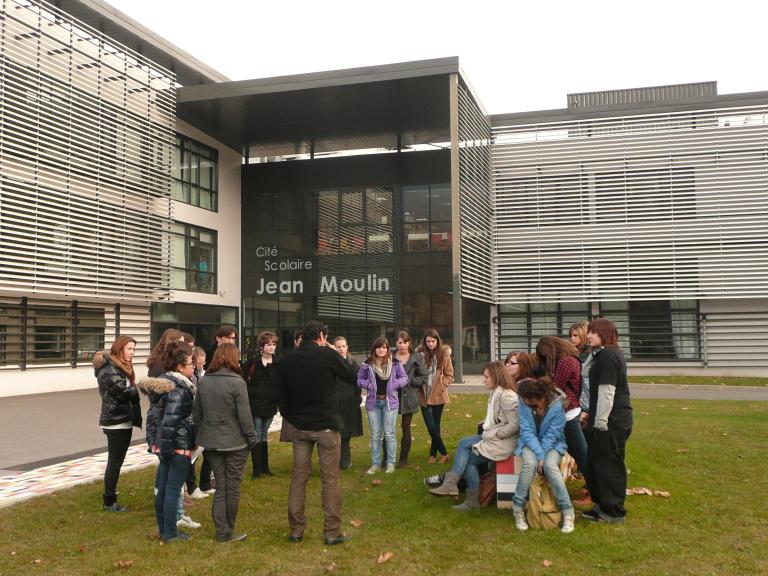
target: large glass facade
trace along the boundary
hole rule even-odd
[[[426,327],[435,327],[447,342],[452,343],[453,308],[451,286],[450,186],[443,182],[401,185],[384,182],[364,185],[276,190],[270,186],[251,190],[244,200],[243,253],[243,336],[250,341],[262,329],[277,330],[282,347],[291,347],[294,332],[310,319],[318,318],[329,325],[332,336],[347,336],[352,351],[358,354],[367,353],[372,340],[379,335],[386,335],[393,344],[398,331],[405,329],[418,341]]]

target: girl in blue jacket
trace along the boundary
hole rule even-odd
[[[530,486],[537,472],[545,476],[563,514],[562,532],[567,533],[574,531],[574,510],[560,470],[560,462],[567,449],[564,432],[565,420],[563,405],[564,395],[554,387],[548,377],[537,379],[528,378],[518,382],[520,437],[515,454],[522,456],[523,463],[513,500],[513,510],[516,528],[520,530],[528,530],[525,512],[525,506],[528,500]]]

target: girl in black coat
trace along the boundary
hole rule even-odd
[[[277,381],[277,361],[274,355],[278,340],[277,335],[269,331],[263,331],[257,335],[256,343],[260,354],[245,364],[244,370],[251,412],[258,442],[251,447],[251,454],[253,467],[252,478],[259,478],[262,474],[273,475],[269,467],[268,450],[268,432],[277,410],[279,394],[279,385]]]
[[[121,467],[124,461],[131,439],[133,426],[141,428],[142,422],[140,402],[135,382],[135,375],[132,364],[136,341],[128,336],[118,336],[109,351],[100,352],[94,355],[93,362],[102,402],[99,424],[107,437],[108,449],[108,459],[104,476],[103,510],[113,512],[125,512],[126,508],[118,504],[116,490]]]
[[[140,386],[150,397],[150,407],[147,420],[147,441],[150,451],[158,455],[160,460],[156,477],[155,513],[161,539],[165,542],[189,540],[189,535],[177,531],[178,507],[182,487],[187,477],[192,454],[195,448],[195,429],[192,416],[194,401],[194,386],[189,378],[193,375],[192,347],[182,342],[173,342],[166,350],[163,363],[166,372],[157,378],[147,378],[140,381]]]
[[[351,437],[363,436],[363,429],[361,405],[362,394],[360,389],[356,386],[352,387],[342,380],[337,378],[337,391],[341,426],[339,430],[341,439],[340,469],[345,470],[351,468]],[[347,339],[343,336],[339,336],[334,339],[334,347],[344,360],[350,371],[356,377],[359,370],[359,364],[349,353]]]

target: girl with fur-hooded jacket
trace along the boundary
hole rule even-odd
[[[160,538],[166,542],[190,539],[187,535],[178,531],[179,514],[184,515],[180,507],[182,487],[187,476],[192,454],[195,448],[195,438],[196,432],[192,416],[195,388],[190,379],[193,372],[192,349],[189,345],[174,341],[165,352],[163,363],[166,372],[158,377],[141,379],[138,386],[149,397],[150,405],[147,415],[147,442],[149,451],[158,455],[160,459],[155,484],[157,491],[155,499],[155,509]]]

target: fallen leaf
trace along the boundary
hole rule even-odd
[[[86,545],[81,545],[78,550],[79,550],[80,553],[84,553],[86,550]]]
[[[669,492],[665,491],[654,491],[653,495],[664,498],[670,498],[671,496]]]
[[[728,432],[724,432],[723,434],[722,432],[722,436],[729,436],[729,433]]]
[[[643,487],[637,487],[633,488],[628,488],[625,492],[629,495],[652,495],[652,491],[650,489]]]
[[[30,563],[37,564],[41,564],[42,562],[42,560],[40,559],[35,559],[30,562]]]
[[[391,551],[387,551],[387,552],[380,554],[380,555],[377,561],[378,564],[382,564],[390,560],[394,555]]]
[[[131,568],[135,561],[131,560],[122,560],[114,564],[115,568],[126,569]]]
[[[332,572],[336,570],[337,566],[338,565],[334,562],[331,563],[331,564],[326,567],[326,569],[328,572]]]
[[[640,415],[643,415],[646,416],[650,414],[647,412],[640,412]]]
[[[680,448],[676,451],[679,453],[687,453],[689,450],[686,448]]]
[[[355,518],[350,521],[350,524],[355,527],[358,528],[363,524],[362,520]]]
[[[371,482],[372,485],[374,486],[378,486],[382,483],[380,479],[373,479]]]
[[[690,407],[682,407],[681,410],[686,411],[690,410]]]
[[[465,413],[465,418],[471,418],[472,416],[473,415],[469,413]]]
[[[545,567],[550,567],[553,565],[552,561],[546,559],[542,561],[542,565]]]
[[[15,556],[16,555],[16,551],[11,551],[10,554],[11,556]]]

